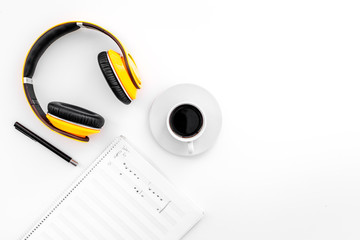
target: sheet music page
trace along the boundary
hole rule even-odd
[[[22,240],[48,240],[69,239],[82,240],[86,239],[93,240],[105,239],[110,240],[128,239],[141,240],[150,239],[148,240],[179,239],[195,225],[203,217],[203,212],[184,196],[176,191],[171,184],[125,141],[123,136],[116,138],[113,142],[93,164],[89,167],[50,210]]]

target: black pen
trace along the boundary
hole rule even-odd
[[[79,165],[78,164],[78,162],[73,159],[69,156],[42,138],[36,134],[19,123],[17,122],[16,121],[14,125],[17,130],[21,132],[25,135],[44,146],[45,147],[59,156],[68,162],[75,166]]]

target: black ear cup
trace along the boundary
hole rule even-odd
[[[73,105],[65,103],[59,102],[50,102],[48,105],[48,113],[62,119],[76,123],[94,128],[101,128],[104,124],[105,120],[102,116],[98,114],[83,108]]]
[[[129,104],[131,103],[131,99],[126,95],[125,91],[116,76],[112,68],[108,59],[107,53],[108,52],[104,51],[98,54],[98,62],[101,70],[108,84],[117,98],[122,102],[125,104]]]

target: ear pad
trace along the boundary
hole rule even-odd
[[[99,115],[95,113],[80,107],[64,103],[58,102],[52,102],[48,104],[48,113],[46,117],[51,123],[55,127],[64,131],[80,137],[85,138],[89,135],[101,132],[100,129],[104,124],[104,119]]]
[[[107,52],[104,51],[98,54],[98,62],[101,70],[108,84],[117,98],[122,102],[125,104],[129,104],[131,103],[131,99],[127,94],[125,89],[122,84],[120,79],[118,79],[118,75],[116,75],[116,72],[114,72],[112,65],[109,60]]]
[[[97,129],[101,128],[104,124],[105,121],[103,117],[98,114],[83,108],[73,105],[65,103],[59,102],[50,102],[48,105],[48,112],[56,117],[75,123],[93,128],[97,128]]]

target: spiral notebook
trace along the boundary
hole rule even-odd
[[[114,140],[94,162],[72,185],[49,210],[32,228],[21,240],[66,240],[123,240],[179,240],[203,217],[203,212],[186,197],[177,191],[167,179],[162,175],[147,161],[131,147],[124,137],[120,136]]]

